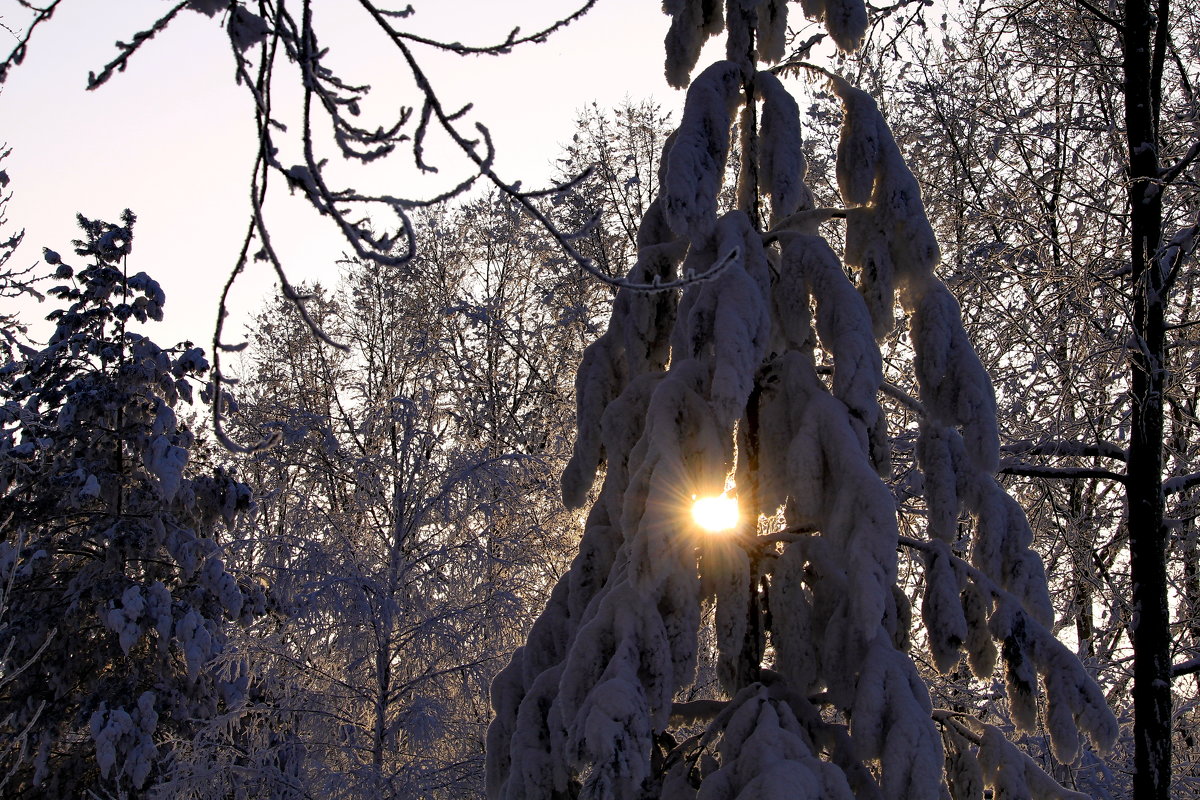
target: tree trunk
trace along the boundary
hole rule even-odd
[[[1171,775],[1171,696],[1169,612],[1166,577],[1166,543],[1162,481],[1164,413],[1163,399],[1165,340],[1165,277],[1157,261],[1162,229],[1162,194],[1159,186],[1158,121],[1161,98],[1161,64],[1169,8],[1167,0],[1160,0],[1152,11],[1149,0],[1127,0],[1125,8],[1124,53],[1125,103],[1130,175],[1129,198],[1131,237],[1132,322],[1131,363],[1132,413],[1127,483],[1134,616],[1132,635],[1134,663],[1135,800],[1168,800]]]
[[[1073,534],[1067,545],[1070,551],[1075,594],[1076,636],[1078,642],[1077,653],[1081,659],[1094,659],[1096,654],[1095,646],[1094,597],[1095,554],[1094,539],[1085,533],[1094,519],[1095,491],[1095,480],[1088,480],[1085,488],[1080,481],[1073,481],[1069,488],[1069,522]]]

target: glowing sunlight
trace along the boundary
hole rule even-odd
[[[692,516],[695,523],[703,529],[711,533],[724,532],[737,526],[739,517],[737,499],[724,495],[712,497],[702,497],[695,500],[692,507]]]

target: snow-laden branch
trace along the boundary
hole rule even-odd
[[[1166,495],[1175,494],[1187,491],[1197,486],[1200,486],[1200,472],[1170,478],[1163,483],[1163,490]]]
[[[1063,456],[1107,458],[1123,462],[1127,460],[1127,451],[1122,447],[1114,443],[1105,441],[1090,443],[1061,440],[1046,440],[1036,441],[1026,439],[1005,444],[1001,449],[1003,453],[1021,456]]]
[[[1195,658],[1187,661],[1172,665],[1171,671],[1172,677],[1181,677],[1193,674],[1200,673],[1200,658]]]
[[[1160,180],[1164,184],[1169,184],[1175,181],[1187,168],[1192,163],[1200,156],[1200,141],[1196,141],[1191,146],[1187,152],[1174,164],[1163,169]]]
[[[999,469],[999,473],[1027,477],[1035,477],[1072,480],[1090,478],[1109,480],[1122,483],[1126,482],[1126,476],[1108,469],[1089,467],[1058,467],[1043,465],[1028,464],[1006,460],[1002,462]]]
[[[920,540],[901,535],[897,540],[899,545],[921,552],[929,558],[949,563],[955,572],[967,577],[978,589],[988,593],[995,601],[995,609],[988,621],[988,629],[992,635],[1005,641],[1005,658],[1009,663],[1007,679],[1011,712],[1020,727],[1022,714],[1036,719],[1036,708],[1033,704],[1036,676],[1040,673],[1047,696],[1047,723],[1056,757],[1070,763],[1079,755],[1080,733],[1086,733],[1095,745],[1103,749],[1111,748],[1118,734],[1117,722],[1108,707],[1102,692],[1066,647],[1037,619],[1025,609],[1021,599],[1001,586],[986,573],[948,550],[941,542]]]

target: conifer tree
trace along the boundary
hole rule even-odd
[[[261,612],[263,593],[246,590],[225,570],[216,534],[249,507],[250,489],[222,470],[202,476],[187,468],[193,436],[174,411],[179,401],[191,401],[194,384],[208,367],[202,351],[187,344],[163,350],[132,326],[161,318],[165,299],[159,284],[144,273],[126,274],[134,217],[127,211],[120,225],[79,218],[84,234],[74,252],[92,262],[76,272],[51,250],[44,256],[63,283],[48,292],[65,304],[49,316],[57,327],[44,349],[24,346],[0,377],[0,522],[0,741],[5,741],[3,794],[19,797],[139,796],[154,783],[171,754],[167,740],[186,733],[195,720],[213,715],[247,689],[248,677],[234,670],[218,675],[207,664],[223,650],[228,623]]]
[[[617,296],[608,330],[586,352],[577,377],[578,434],[562,487],[568,507],[591,505],[578,554],[525,643],[491,687],[495,717],[488,735],[488,790],[490,798],[928,798],[1035,797],[1071,797],[995,726],[932,706],[909,635],[911,611],[898,583],[897,548],[918,552],[924,569],[921,607],[929,658],[942,671],[956,670],[963,656],[979,679],[1002,670],[1011,722],[1022,731],[1044,724],[1056,759],[1074,763],[1085,746],[1110,747],[1118,728],[1097,685],[1055,637],[1044,571],[1023,512],[994,479],[999,451],[992,387],[963,331],[957,302],[934,273],[940,256],[918,190],[873,99],[838,77],[799,63],[761,72],[757,63],[781,61],[788,5],[780,0],[672,0],[667,45],[667,79],[689,89],[680,126],[664,148],[659,194],[640,221],[637,259]],[[926,535],[899,536],[896,501],[886,482],[891,462],[878,340],[894,330],[896,299],[908,320],[919,399],[907,399],[922,418],[917,442]],[[798,108],[777,73],[814,72],[840,100],[844,111],[835,175],[845,208],[816,208],[807,185]],[[863,4],[848,0],[802,5],[844,51],[855,48],[868,22]],[[726,493],[737,497],[742,519],[731,535],[704,534],[688,517],[692,500]],[[708,639],[714,642],[718,687],[695,700],[697,664]],[[739,135],[736,206],[722,213],[719,203],[734,129]],[[725,32],[728,57],[690,78],[705,38]],[[845,249],[840,258],[820,232],[843,218]]]

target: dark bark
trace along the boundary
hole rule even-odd
[[[1074,541],[1069,542],[1071,549],[1072,571],[1075,588],[1076,635],[1078,642],[1078,654],[1081,658],[1094,659],[1096,654],[1095,646],[1094,595],[1094,553],[1092,543],[1078,534],[1087,519],[1089,523],[1093,516],[1090,512],[1094,506],[1095,494],[1093,481],[1089,481],[1086,487],[1080,485],[1080,481],[1073,481],[1069,488],[1069,520],[1075,531]]]
[[[1166,20],[1168,16],[1168,0],[1159,0],[1153,10],[1149,0],[1126,0],[1124,24],[1124,72],[1127,140],[1129,147],[1132,325],[1131,365],[1132,419],[1126,488],[1128,505],[1134,614],[1132,629],[1134,673],[1135,800],[1168,800],[1171,775],[1171,688],[1170,637],[1166,573],[1166,538],[1162,478],[1163,467],[1165,319],[1165,277],[1157,262],[1162,230],[1162,194],[1159,185],[1158,130]]]

